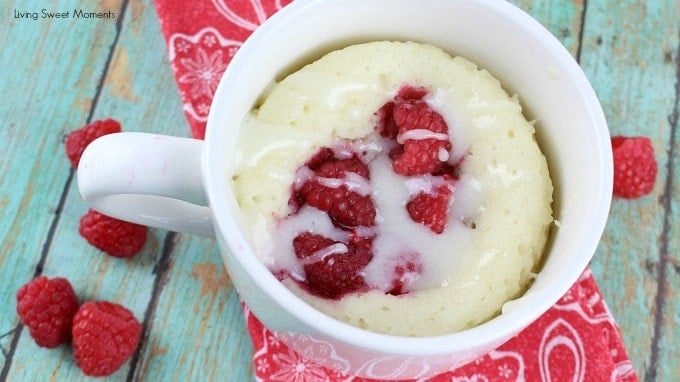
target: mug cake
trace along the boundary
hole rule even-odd
[[[318,310],[354,326],[381,333],[405,336],[427,336],[451,333],[473,327],[499,314],[505,303],[522,295],[538,271],[552,222],[552,184],[545,156],[535,139],[533,123],[524,117],[518,95],[508,95],[499,80],[463,57],[454,57],[434,46],[412,42],[376,41],[333,51],[273,84],[261,97],[240,126],[232,182],[241,213],[240,219],[259,258],[292,292]]]

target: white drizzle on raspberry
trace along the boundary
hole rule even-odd
[[[336,254],[343,254],[348,252],[348,247],[343,243],[335,243],[331,245],[320,249],[312,254],[312,255],[299,260],[303,265],[313,264],[317,262],[323,261],[329,256]]]
[[[441,177],[428,174],[410,177],[404,180],[404,184],[410,196],[414,196],[420,193],[434,194],[435,189],[443,186],[449,188],[449,190],[453,192],[455,188],[451,182],[445,180]]]
[[[279,221],[276,231],[273,238],[277,265],[280,269],[288,271],[293,279],[300,281],[306,280],[302,262],[295,255],[292,239],[305,232],[320,235],[337,242],[348,242],[352,234],[339,228],[334,225],[328,215],[324,212],[308,205],[303,205],[297,213]]]
[[[370,194],[371,187],[367,179],[357,173],[351,172],[344,172],[343,178],[314,177],[312,179],[316,181],[323,186],[330,188],[338,188],[345,186],[348,191],[356,193],[363,196]],[[296,183],[297,185],[297,178]]]
[[[398,134],[396,139],[398,144],[404,144],[408,140],[417,140],[434,139],[443,141],[447,141],[450,139],[448,133],[442,133],[434,132],[430,130],[426,129],[412,129]]]
[[[480,205],[480,183],[464,174],[454,184],[439,177],[431,175],[407,177],[394,172],[388,153],[395,144],[394,140],[385,139],[375,132],[363,138],[351,141],[343,140],[332,148],[335,159],[347,159],[356,154],[369,166],[370,181],[355,173],[346,172],[342,178],[330,178],[318,177],[308,166],[303,166],[295,173],[294,186],[297,191],[308,181],[312,179],[329,188],[345,186],[362,195],[372,195],[376,208],[375,226],[369,227],[356,227],[353,232],[356,236],[368,238],[373,237],[372,248],[373,258],[361,273],[369,287],[389,291],[395,280],[395,267],[417,258],[422,264],[422,272],[405,271],[399,278],[408,290],[421,290],[446,285],[451,277],[455,277],[459,257],[446,255],[469,246],[472,235],[470,225],[466,223],[484,207]],[[279,221],[274,240],[274,247],[278,255],[276,262],[279,269],[285,270],[297,281],[305,282],[303,266],[323,259],[333,254],[346,253],[351,234],[335,226],[326,213],[304,204],[297,213]],[[451,165],[458,165],[467,153],[469,146],[460,130],[455,128],[457,116],[445,107],[448,102],[445,92],[438,91],[428,94],[423,98],[433,110],[441,114],[449,128],[449,133],[437,133],[423,129],[416,129],[402,133],[396,138],[399,144],[408,139],[427,139],[450,140],[452,149],[448,150],[441,148],[438,153],[438,159]],[[442,234],[437,234],[421,224],[413,221],[405,207],[409,199],[421,192],[430,194],[443,184],[453,192],[449,202],[447,226]],[[338,242],[316,252],[308,258],[301,260],[296,257],[291,240],[304,232],[318,234]]]
[[[376,234],[372,247],[374,258],[364,269],[364,276],[367,284],[383,290],[389,289],[394,279],[394,267],[415,254],[420,254],[424,272],[413,282],[412,289],[419,290],[439,286],[447,282],[456,264],[456,256],[446,256],[445,253],[455,253],[455,248],[464,248],[472,238],[470,231],[460,220],[449,215],[447,227],[441,234],[436,234],[421,224],[413,221],[404,207],[412,195],[418,192],[431,192],[436,187],[446,182],[442,180],[434,180],[432,175],[411,178],[395,173],[391,167],[391,161],[387,155],[379,155],[369,165],[373,190],[372,194],[376,207]],[[453,211],[456,198],[451,197],[449,212]],[[460,185],[458,181],[456,188]]]

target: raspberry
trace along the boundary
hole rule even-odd
[[[380,108],[376,114],[378,120],[376,128],[379,134],[384,137],[390,138],[396,140],[399,130],[399,126],[394,122],[393,113],[395,102],[391,101],[385,104]]]
[[[430,193],[424,192],[420,192],[410,199],[406,206],[407,210],[413,221],[420,223],[427,227],[435,233],[439,234],[444,231],[447,221],[447,215],[449,203],[451,196],[451,189],[446,185],[441,185],[436,187]]]
[[[362,290],[367,287],[361,271],[372,260],[371,245],[371,239],[357,240],[346,244],[332,240],[320,235],[308,232],[304,232],[294,238],[293,243],[295,254],[302,263],[306,278],[306,284],[312,292],[327,298],[338,298],[345,294]]]
[[[116,219],[102,214],[94,210],[90,209],[80,220],[79,232],[90,244],[112,256],[122,258],[128,258],[133,256],[139,252],[143,247],[146,240],[148,228],[144,226]]]
[[[658,170],[651,141],[648,137],[634,137],[614,136],[611,141],[613,151],[614,171],[614,181],[613,192],[615,196],[626,198],[635,198],[643,196],[651,192],[654,186],[656,175]]]
[[[87,376],[107,376],[119,369],[132,355],[139,344],[142,327],[131,311],[121,305],[105,301],[85,302],[77,312],[73,320],[72,334],[73,338],[73,355],[77,365]]]
[[[311,160],[307,163],[307,167],[313,172],[312,176],[303,183],[294,196],[298,206],[306,203],[327,213],[332,220],[337,226],[348,229],[360,226],[374,226],[376,211],[374,203],[365,186],[367,184],[369,172],[368,168],[354,152],[351,157],[337,158],[330,148],[324,148]]]
[[[342,178],[345,172],[350,172],[355,173],[367,179],[369,178],[369,171],[368,167],[355,153],[351,152],[344,153],[345,157],[338,159],[331,148],[323,147],[306,165],[319,176],[334,178]]]
[[[396,139],[399,132],[399,127],[394,120],[393,114],[395,102],[401,102],[411,100],[421,100],[429,91],[423,87],[414,87],[406,85],[401,87],[399,92],[395,98],[395,101],[388,102],[380,108],[376,114],[378,118],[377,129],[381,136],[397,140]]]
[[[393,101],[388,102],[381,107],[376,114],[377,118],[376,129],[381,136],[395,140],[398,145],[390,151],[390,157],[393,161],[393,168],[396,173],[408,176],[427,174],[434,174],[443,171],[443,167],[447,165],[451,144],[448,133],[448,127],[443,117],[429,106],[422,98],[427,94],[428,90],[420,87],[403,86]]]
[[[20,287],[16,294],[17,304],[17,312],[22,323],[28,327],[31,336],[40,347],[54,348],[71,340],[71,326],[73,318],[78,308],[78,300],[74,291],[68,280],[60,277],[49,279],[44,276],[40,276]]]
[[[446,123],[441,115],[430,108],[424,100],[412,100],[396,103],[393,112],[394,123],[399,127],[399,133],[396,139],[398,143],[403,144],[403,149],[393,156],[393,168],[395,172],[407,176],[433,173],[440,170],[443,164],[448,158],[448,152],[451,146],[448,136],[448,129]]]
[[[113,119],[107,119],[95,121],[79,129],[75,130],[68,134],[65,141],[65,147],[67,156],[69,159],[73,168],[77,168],[82,154],[86,147],[97,138],[107,134],[116,133],[121,132],[121,126],[119,122]]]

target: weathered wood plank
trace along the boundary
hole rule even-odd
[[[531,15],[555,36],[556,36],[575,58],[579,51],[579,38],[581,33],[582,17],[584,6],[583,1],[545,0],[511,0],[510,2],[516,5]]]
[[[151,326],[151,332],[134,374],[135,380],[226,380],[241,381],[252,380],[252,343],[245,329],[245,324],[239,300],[221,260],[216,243],[209,240],[186,236],[181,236],[177,242],[167,277],[166,283],[160,295]]]
[[[96,9],[96,1],[62,0],[46,4],[40,1],[6,1],[2,3],[0,44],[3,48],[0,60],[3,73],[0,77],[0,149],[3,154],[0,158],[0,266],[2,270],[2,287],[0,291],[0,306],[4,307],[0,325],[0,342],[3,352],[1,373],[6,372],[13,342],[15,338],[13,330],[18,323],[14,310],[15,293],[19,286],[32,277],[41,261],[41,252],[52,236],[51,227],[60,212],[60,200],[70,172],[70,164],[64,159],[62,139],[66,131],[85,122],[95,96],[99,75],[105,67],[110,45],[115,36],[115,22],[85,22],[74,20],[14,19],[14,10],[40,12],[42,8],[65,10],[82,7]]]
[[[664,64],[675,64],[676,71],[675,88],[675,103],[674,108],[668,116],[668,122],[673,134],[666,149],[670,158],[667,169],[668,173],[660,202],[665,208],[665,217],[664,226],[661,234],[665,244],[660,249],[660,261],[664,271],[663,275],[664,283],[659,291],[664,298],[663,315],[656,321],[659,328],[658,332],[654,334],[658,341],[657,348],[652,350],[657,352],[656,365],[657,363],[656,378],[661,381],[680,381],[680,365],[677,361],[680,357],[680,350],[678,346],[680,342],[680,193],[680,25],[678,25],[678,39],[675,52],[664,56]],[[676,20],[680,19],[680,4],[676,9]]]
[[[124,380],[133,374],[137,377],[161,376],[165,372],[169,377],[185,375],[196,378],[208,374],[218,376],[239,376],[238,380],[248,379],[250,361],[249,340],[245,331],[239,302],[212,242],[190,237],[179,237],[178,241],[189,247],[178,246],[169,255],[170,265],[158,290],[161,294],[156,305],[149,307],[151,293],[159,276],[156,272],[166,231],[152,230],[145,251],[128,261],[109,258],[90,247],[77,234],[78,219],[88,208],[78,199],[76,186],[72,184],[67,197],[60,224],[55,233],[54,247],[61,250],[51,252],[45,264],[45,273],[65,276],[81,287],[79,293],[83,299],[106,299],[123,303],[131,309],[139,319],[150,316],[139,362],[127,365],[111,377],[112,380]],[[185,136],[189,134],[162,40],[153,6],[150,1],[130,1],[127,14],[94,117],[114,116],[122,122],[124,130],[148,131]],[[53,378],[75,380],[84,378],[73,364],[67,347],[42,356],[40,369],[52,371]],[[30,356],[36,348],[24,333],[18,346],[10,377],[30,376],[34,369],[35,358]],[[209,293],[215,304],[206,304],[205,299],[191,297]],[[213,254],[204,259],[196,254]],[[186,315],[190,312],[202,312],[202,315]],[[203,350],[215,348],[214,352]]]
[[[659,370],[675,367],[676,361],[668,359],[666,365],[650,359],[654,349],[653,334],[657,314],[662,314],[656,297],[659,290],[659,265],[664,216],[667,212],[660,200],[668,174],[669,154],[668,147],[672,130],[667,117],[672,113],[676,96],[674,86],[676,79],[676,64],[667,62],[667,56],[677,57],[679,4],[673,0],[652,2],[625,1],[614,4],[602,1],[588,1],[583,42],[581,49],[581,63],[600,98],[613,135],[646,135],[653,140],[660,169],[655,189],[651,195],[635,200],[614,199],[609,221],[601,244],[592,263],[593,272],[600,283],[604,296],[620,326],[632,361],[639,375],[647,380]],[[675,352],[672,345],[660,344],[658,361]],[[670,296],[663,296],[667,307]]]

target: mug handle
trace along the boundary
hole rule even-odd
[[[137,132],[124,132],[105,135],[90,143],[82,154],[77,171],[77,181],[81,197],[94,209],[106,215],[134,223],[207,237],[214,238],[211,214],[204,191],[201,173],[203,146],[203,140]]]

